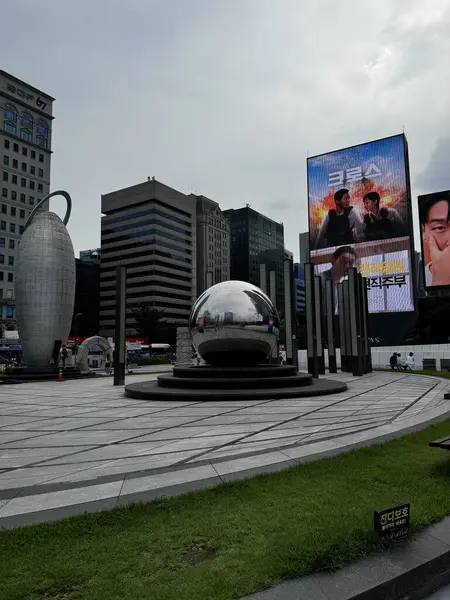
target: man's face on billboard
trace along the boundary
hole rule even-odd
[[[428,221],[424,226],[424,233],[428,235],[432,235],[436,241],[439,250],[443,250],[450,245],[450,234],[449,211],[449,203],[445,200],[441,200],[434,204],[428,211]]]
[[[344,209],[344,208],[348,208],[350,204],[350,196],[348,193],[344,195],[340,201],[337,201],[337,205]]]
[[[355,261],[355,257],[352,253],[346,252],[337,257],[336,259],[333,259],[333,263],[332,267],[336,274],[339,274],[339,276],[344,276],[350,268],[354,267]]]
[[[364,198],[363,203],[365,208],[367,212],[375,212],[377,207],[377,202],[374,200],[368,198]]]

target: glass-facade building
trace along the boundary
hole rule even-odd
[[[274,299],[279,310],[283,310],[284,304],[284,226],[246,206],[239,209],[231,209],[223,211],[229,222],[231,239],[230,260],[231,279],[246,281],[268,291],[270,287],[270,271],[275,273],[276,298]],[[265,275],[268,281],[261,281],[261,265],[265,265]]]
[[[304,269],[302,265],[296,262],[294,265],[294,275],[293,273],[295,291],[296,301],[296,311],[301,312],[306,312],[305,289],[305,284]]]

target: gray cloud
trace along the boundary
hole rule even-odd
[[[225,2],[169,0],[111,0],[106,4],[85,1],[17,0],[2,9],[2,22],[16,24],[3,29],[0,41],[3,68],[55,96],[54,147],[51,188],[66,188],[74,196],[74,210],[70,228],[76,249],[91,247],[99,244],[100,194],[144,180],[149,174],[185,192],[195,190],[219,201],[223,209],[247,204],[285,223],[286,246],[298,255],[298,233],[307,229],[306,157],[399,132],[404,124],[409,142],[414,196],[419,188],[420,174],[430,159],[439,138],[450,138],[450,73],[448,67],[450,23],[446,0],[411,0],[333,3],[323,0],[308,4],[292,0],[229,0]]]

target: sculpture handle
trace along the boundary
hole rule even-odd
[[[66,226],[69,220],[71,213],[72,205],[72,201],[70,196],[68,192],[62,190],[58,190],[49,194],[39,201],[30,214],[27,220],[25,225],[24,230],[28,227],[35,215],[38,210],[44,202],[55,196],[61,195],[65,198],[67,203],[67,207],[65,216],[62,223]]]

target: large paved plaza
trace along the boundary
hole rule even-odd
[[[345,374],[327,376],[348,382],[348,391],[339,394],[295,400],[212,402],[149,402],[126,399],[122,388],[113,387],[111,378],[5,386],[0,389],[0,528],[59,518],[82,512],[115,507],[129,502],[176,494],[263,472],[276,470],[319,457],[333,455],[349,449],[392,438],[450,416],[450,402],[443,399],[450,382],[438,378],[393,372],[377,372],[358,378]],[[133,382],[157,376],[147,374],[130,377]]]

